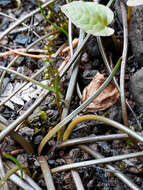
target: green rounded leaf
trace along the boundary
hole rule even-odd
[[[82,29],[86,32],[90,34],[92,34],[96,36],[108,36],[113,34],[114,32],[115,31],[107,26],[113,21],[114,15],[112,11],[107,7],[106,6],[91,2],[84,2],[76,1],[62,6],[61,9],[64,14],[78,27]]]
[[[127,5],[133,7],[134,6],[138,6],[143,5],[143,0],[128,0],[127,3]]]

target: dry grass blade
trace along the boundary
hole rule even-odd
[[[41,41],[51,36],[52,35],[57,33],[57,31],[53,32],[52,32],[45,35],[38,39],[32,43],[26,48],[25,53],[27,51]],[[20,56],[18,55],[9,63],[10,64],[6,67],[9,68],[17,61]],[[0,88],[2,85],[2,83],[6,73],[6,71],[4,71],[1,76],[0,79]]]
[[[0,188],[1,188],[11,175],[15,173],[18,169],[18,167],[16,166],[8,170],[4,177],[0,180]]]
[[[119,140],[124,140],[129,138],[130,137],[126,134],[113,134],[111,135],[103,135],[92,137],[88,137],[76,138],[67,140],[63,142],[58,145],[58,148],[62,148],[70,146],[80,145],[81,144],[92,143],[100,141],[104,141]],[[140,132],[139,135],[143,136],[142,132],[141,134]]]
[[[121,99],[122,115],[124,123],[125,126],[129,127],[127,111],[126,105],[125,90],[125,79],[126,63],[127,59],[128,45],[128,34],[127,17],[126,8],[123,1],[121,0],[120,3],[122,15],[123,24],[124,34],[124,42],[123,46],[122,61],[121,65],[120,80],[120,93]]]
[[[74,182],[77,190],[84,190],[84,189],[79,173],[75,170],[71,170],[71,174]],[[65,160],[67,164],[72,163],[72,160],[69,158],[65,158]]]
[[[50,169],[44,156],[40,156],[39,159],[40,165],[43,173],[47,188],[47,190],[56,190],[54,184],[53,179],[51,174]]]
[[[83,42],[74,54],[70,60],[66,65],[62,71],[61,70],[60,77],[61,77],[65,76],[64,75],[74,62],[82,50],[85,46],[90,37],[90,35],[88,34],[83,41]]]
[[[140,190],[140,188],[136,185],[129,179],[128,178],[128,177],[124,175],[124,174],[117,170],[112,166],[108,164],[105,165],[107,169],[111,170],[111,173],[113,170],[113,174],[117,177],[124,183],[130,188],[128,189],[136,190]],[[83,145],[82,145],[78,147],[80,147],[80,148],[88,153],[97,159],[103,158],[104,157],[100,154],[94,151],[88,147]]]
[[[24,173],[23,178],[28,184],[36,190],[42,190],[37,184],[36,182],[35,184],[35,182],[31,177]],[[17,174],[20,176],[21,175],[19,170],[18,169]]]
[[[51,172],[53,173],[65,171],[78,168],[80,167],[84,167],[93,165],[98,164],[103,164],[117,161],[136,157],[141,157],[143,156],[143,152],[136,152],[138,153],[133,153],[127,154],[116,156],[105,158],[103,158],[96,160],[85,161],[77,163],[69,164],[57,167],[52,169]]]
[[[5,173],[2,160],[1,155],[0,156],[0,179],[2,179],[5,175]],[[9,190],[9,188],[7,183],[6,181],[0,189],[3,190]]]
[[[3,16],[11,19],[15,21],[17,21],[17,19],[13,17],[2,12],[0,12],[0,16]],[[30,28],[29,26],[23,23],[21,24],[24,26],[26,30]],[[36,36],[39,38],[39,36],[33,29],[32,31],[35,35]],[[14,32],[13,30],[12,32]]]
[[[34,84],[46,89],[50,91],[55,92],[53,88],[48,87],[48,86],[41,83],[37,81],[22,74],[10,69],[6,68],[2,66],[0,66],[0,69],[5,71],[10,72],[22,78],[23,79],[33,83]]]
[[[32,187],[19,177],[15,174],[14,173],[11,177],[10,175],[10,180],[14,183],[20,187],[24,190],[38,190]]]
[[[105,52],[101,38],[102,37],[97,37],[97,39],[96,37],[99,48],[100,51],[105,65],[109,73],[109,75],[112,71],[110,67],[110,65],[107,58],[106,52]],[[142,127],[138,119],[137,118],[136,114],[135,113],[131,107],[128,101],[127,100],[126,98],[126,103],[129,109],[133,115],[135,119],[140,130],[141,132],[142,128]],[[120,88],[115,77],[113,79],[114,83],[116,86],[116,87],[120,93]]]
[[[71,170],[71,174],[74,182],[77,190],[84,190],[84,188],[80,177],[78,172],[74,170]]]
[[[80,53],[79,55],[75,61],[74,62],[73,68],[69,83],[65,98],[65,107],[63,109],[61,119],[62,120],[67,116],[69,111],[70,105],[72,98],[74,90],[76,83],[78,73],[79,67],[79,63]],[[84,35],[84,33],[81,29],[80,31],[79,41],[78,48],[79,48],[82,43]],[[60,131],[59,130],[58,136],[58,140],[61,134],[62,135],[63,135],[64,129],[64,128]],[[73,50],[71,46],[71,58],[73,55]]]
[[[63,136],[63,141],[67,140],[69,137],[72,131],[77,124],[84,121],[91,120],[95,120],[99,121],[104,122],[104,123],[116,128],[126,133],[134,139],[135,139],[140,142],[143,142],[143,137],[142,137],[135,132],[121,124],[112,120],[101,116],[93,115],[83,115],[85,116],[80,116],[71,122],[67,128]]]

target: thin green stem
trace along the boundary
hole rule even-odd
[[[48,86],[41,83],[37,81],[22,74],[10,69],[6,68],[2,66],[0,66],[0,69],[5,71],[10,72],[20,77],[21,78],[30,82],[43,88],[45,88],[45,89],[55,93],[55,89],[48,87]]]
[[[42,15],[48,23],[55,27],[56,29],[64,33],[68,39],[68,34],[66,30],[64,30],[64,28],[60,26],[59,26],[56,24],[55,24],[49,20],[46,16],[44,12],[44,9],[42,7],[41,2],[42,1],[38,0],[38,5],[40,9]]]

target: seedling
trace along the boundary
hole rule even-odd
[[[23,170],[22,166],[18,160],[14,157],[11,155],[7,153],[5,153],[4,156],[5,158],[9,159],[15,163],[19,169],[21,173],[21,178],[23,178]]]
[[[61,9],[66,16],[78,27],[82,29],[87,33],[97,36],[109,36],[113,34],[115,30],[107,26],[113,21],[114,16],[112,10],[107,7],[106,6],[91,2],[82,2],[78,1],[76,2],[69,3],[67,4],[62,6]]]

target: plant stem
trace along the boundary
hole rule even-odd
[[[128,5],[128,15],[127,19],[128,27],[128,32],[130,30],[130,26],[132,13],[132,7],[129,7]]]
[[[0,70],[1,69],[5,71],[10,72],[18,76],[23,79],[28,81],[34,84],[46,89],[50,91],[55,93],[55,89],[48,87],[48,86],[41,83],[37,81],[22,74],[10,69],[6,68],[2,66],[0,66]]]
[[[105,141],[120,140],[125,140],[129,139],[129,136],[127,134],[123,133],[121,134],[117,134],[105,135],[101,135],[93,137],[85,137],[70,139],[63,142],[58,145],[58,148],[63,148],[71,146],[74,146],[82,144],[94,143],[100,141]],[[141,134],[140,132],[139,135],[143,136],[142,132]]]
[[[54,168],[50,171],[53,173],[65,171],[73,169],[76,169],[80,167],[84,167],[93,165],[98,164],[102,164],[109,163],[121,160],[123,160],[131,158],[141,157],[143,156],[143,152],[135,152],[137,153],[133,153],[121,155],[115,156],[104,158],[103,158],[96,160],[85,161],[74,163],[68,164]]]
[[[7,172],[4,177],[0,180],[0,188],[1,188],[3,184],[7,181],[7,179],[19,169],[16,165],[15,167],[7,171]]]
[[[41,169],[43,173],[47,188],[47,190],[56,190],[54,184],[53,179],[51,174],[50,169],[47,162],[45,157],[44,156],[40,156],[39,158],[39,162],[41,167]]]
[[[116,128],[126,133],[134,139],[136,139],[138,141],[143,142],[143,137],[142,137],[135,132],[119,123],[107,118],[101,116],[95,115],[82,115],[84,116],[80,116],[71,122],[67,128],[63,136],[63,141],[67,140],[69,137],[72,131],[77,124],[82,122],[84,121],[91,120],[95,120],[103,122],[108,125]]]
[[[127,19],[127,15],[125,6],[122,0],[120,2],[120,3],[122,15],[123,23],[124,37],[124,41],[122,57],[121,69],[120,76],[120,93],[121,99],[122,115],[124,123],[125,126],[129,127],[127,111],[126,105],[125,90],[125,79],[126,63],[127,58],[128,44],[128,32]]]

